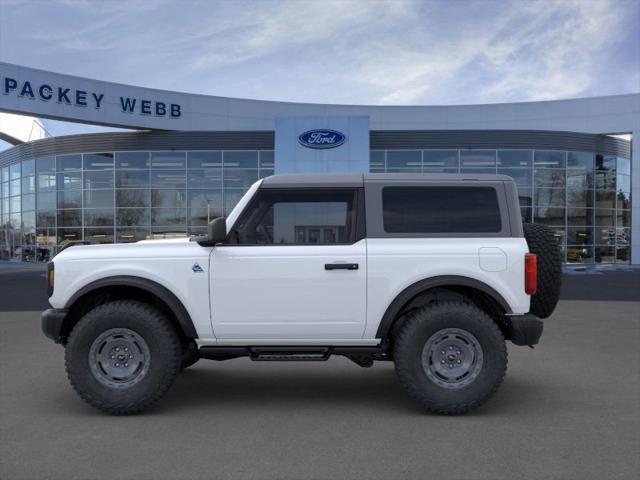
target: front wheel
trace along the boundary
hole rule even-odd
[[[451,301],[435,303],[412,312],[400,328],[394,347],[394,361],[397,374],[403,386],[428,411],[441,414],[462,414],[480,407],[495,393],[502,382],[507,366],[507,352],[504,337],[495,323],[487,314],[471,304]]]
[[[65,351],[65,365],[70,382],[81,398],[94,407],[112,414],[130,414],[142,412],[158,401],[173,383],[181,367],[182,351],[178,335],[172,325],[158,310],[142,302],[123,300],[102,304],[90,311],[80,319],[71,332]]]

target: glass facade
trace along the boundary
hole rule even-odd
[[[151,151],[104,152],[50,156],[26,160],[0,169],[0,258],[27,261],[46,261],[69,242],[111,243],[203,233],[209,220],[229,212],[252,183],[274,172],[274,154],[272,150],[230,151]],[[372,150],[370,158],[370,172],[447,173],[497,173],[512,176],[518,184],[522,215],[525,221],[546,224],[555,231],[567,263],[629,263],[631,226],[631,163],[629,159],[584,152],[547,150],[455,149],[425,150]]]
[[[0,258],[27,261],[47,261],[61,248],[71,242],[81,241],[92,244],[131,242],[149,238],[162,238],[204,233],[209,220],[228,213],[252,183],[262,177],[273,175],[274,153],[266,151],[199,151],[105,152],[63,155],[31,159],[0,169]]]
[[[474,173],[503,174],[513,177],[517,183],[523,221],[544,224],[553,229],[561,246],[566,263],[629,263],[631,239],[631,159],[584,152],[545,150],[534,150],[450,149],[446,150],[375,150],[371,152],[370,172],[445,173]]]

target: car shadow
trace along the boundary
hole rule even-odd
[[[262,371],[258,369],[227,370],[223,371],[198,365],[182,373],[168,394],[152,412],[218,409],[245,410],[249,413],[263,409],[268,405],[295,406],[297,412],[304,411],[311,413],[332,406],[339,408],[365,408],[372,413],[391,413],[409,415],[424,415],[425,411],[415,403],[399,382],[391,364],[363,370],[354,365],[353,369],[345,368],[336,371],[332,368],[307,370],[303,367],[290,369]],[[469,415],[476,416],[515,414],[532,409],[538,410],[535,393],[545,388],[526,379],[512,378],[507,376],[499,391],[485,406]],[[554,404],[553,409],[562,409],[564,405]]]

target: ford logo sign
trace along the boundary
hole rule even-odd
[[[337,147],[345,143],[346,139],[345,135],[337,131],[329,129],[315,129],[302,133],[298,138],[300,144],[308,148],[317,149],[328,149]]]

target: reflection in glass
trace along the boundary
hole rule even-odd
[[[534,167],[539,168],[565,168],[566,164],[566,152],[560,151],[546,151],[536,150],[534,156]]]
[[[117,169],[145,169],[149,167],[149,152],[117,152],[115,159],[115,165]]]
[[[170,169],[184,169],[186,165],[186,156],[185,152],[151,152],[150,164],[153,169],[165,168]]]
[[[86,170],[94,170],[113,169],[114,165],[113,153],[94,153],[90,154],[83,154],[83,168]]]

